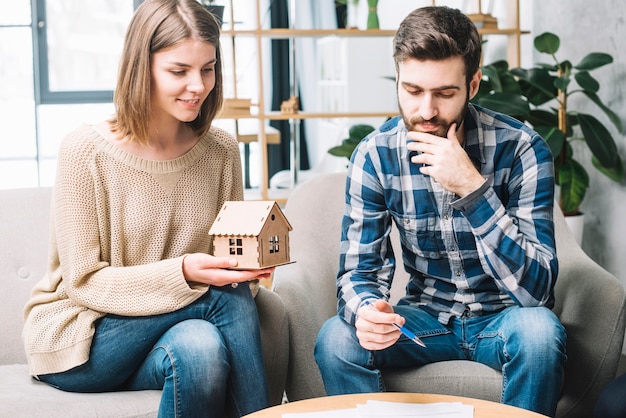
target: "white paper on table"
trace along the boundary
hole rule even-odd
[[[423,404],[415,403],[406,403],[385,401],[369,400],[365,405],[361,404],[357,405],[360,418],[381,418],[385,417],[426,418],[473,418],[474,414],[474,407],[460,402],[450,402],[428,403]]]
[[[282,414],[282,418],[361,418],[356,408],[350,408],[348,409],[328,410],[324,411],[314,412],[290,413]]]
[[[356,408],[333,410],[329,410],[317,412],[293,413],[282,414],[282,418],[384,418],[388,417],[415,418],[473,418],[474,414],[474,407],[460,402],[446,402],[421,404],[417,403],[408,403],[384,401],[369,400],[364,404],[358,404]]]

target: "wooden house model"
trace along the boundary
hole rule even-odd
[[[223,205],[208,233],[213,236],[214,256],[235,257],[238,261],[237,269],[261,269],[290,263],[289,244],[289,232],[293,229],[278,204],[274,201],[227,201]]]

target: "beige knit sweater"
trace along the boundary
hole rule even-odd
[[[243,199],[240,156],[237,142],[225,131],[215,127],[188,152],[179,158],[167,161],[151,161],[142,159],[123,151],[110,141],[104,139],[94,127],[84,125],[68,135],[60,147],[57,176],[52,200],[50,245],[47,272],[45,276],[34,288],[25,309],[24,341],[31,374],[36,375],[66,371],[87,361],[94,332],[94,321],[109,313],[127,316],[141,316],[170,312],[190,304],[208,290],[208,285],[186,283],[182,273],[182,259],[185,254],[197,252],[212,253],[212,241],[208,232],[223,202]]]

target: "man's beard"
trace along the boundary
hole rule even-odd
[[[410,118],[406,115],[402,107],[398,104],[399,110],[408,131],[419,131],[418,126],[423,123],[429,123],[437,126],[436,130],[426,132],[446,139],[450,126],[455,123],[457,132],[461,127],[468,109],[468,102],[466,101],[465,105],[460,113],[454,120],[450,121],[443,120],[437,116],[427,120],[421,117],[417,116]]]

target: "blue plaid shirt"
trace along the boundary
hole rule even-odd
[[[396,264],[389,238],[393,220],[399,231],[404,267],[410,276],[405,295],[398,304],[420,305],[446,325],[453,316],[488,314],[512,305],[553,307],[553,292],[558,270],[555,246],[553,217],[554,191],[553,157],[547,144],[539,135],[517,120],[470,104],[465,119],[465,150],[487,182],[480,189],[461,199],[419,171],[419,167],[410,161],[410,152],[407,148],[407,130],[401,117],[389,120],[360,143],[352,156],[346,186],[346,206],[342,226],[341,251],[338,276],[338,314],[350,323],[354,323],[357,310],[366,299],[388,299]]]

